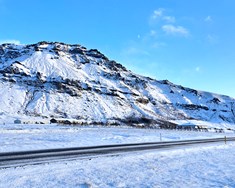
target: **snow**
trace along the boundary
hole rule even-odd
[[[190,187],[195,188],[201,187],[206,188],[214,187],[235,188],[235,174],[234,176],[235,166],[234,162],[235,154],[235,143],[224,144],[222,143],[217,145],[211,145],[190,147],[167,150],[138,152],[119,155],[114,155],[76,160],[77,159],[30,166],[25,166],[14,168],[0,169],[0,187],[10,187],[14,188],[29,187],[45,187],[49,188],[60,187],[84,187],[101,188],[120,187],[154,187],[165,188],[169,187],[176,188],[186,188]]]
[[[109,120],[124,120],[130,117],[134,119],[144,117],[151,119],[164,120],[183,120],[192,119],[221,124],[216,127],[227,128],[234,128],[235,118],[234,114],[235,110],[235,100],[231,97],[186,88],[166,81],[158,81],[132,73],[116,63],[110,61],[95,50],[90,51],[78,45],[71,45],[62,43],[40,42],[32,45],[21,45],[19,46],[11,44],[5,45],[0,45],[2,52],[0,56],[0,123],[12,123],[14,119],[21,117],[31,119],[46,117],[48,122],[52,117],[59,118],[81,119],[87,122],[106,122]],[[145,105],[137,100],[143,98],[148,102]],[[60,85],[57,89],[58,83],[63,84],[63,90]],[[186,105],[194,105],[193,108]]]
[[[156,129],[139,129],[127,127],[110,127],[90,126],[86,127],[78,126],[60,126],[52,124],[37,125],[11,124],[7,124],[3,125],[0,125],[0,152],[16,151],[54,148],[71,147],[114,144],[127,143],[149,142],[168,141],[194,139],[209,138],[229,136],[234,136],[234,133],[214,133],[206,132],[184,131],[179,131]]]
[[[173,120],[175,121],[170,121],[179,125],[192,125],[201,126],[214,129],[212,128],[223,129],[223,127],[225,132],[227,130],[224,128],[229,128],[234,130],[234,125],[232,124],[223,122],[223,123],[210,122],[198,120]]]
[[[138,129],[127,127],[74,126],[61,126],[49,124],[40,125],[30,124],[12,124],[16,118],[23,122],[32,123],[38,122],[49,123],[50,118],[66,118],[88,123],[95,122],[114,122],[118,119],[124,120],[130,117],[134,118],[143,117],[159,120],[169,120],[180,125],[186,124],[205,126],[209,128],[235,129],[235,99],[226,96],[190,89],[165,81],[159,81],[138,75],[126,70],[114,62],[110,63],[108,59],[96,51],[89,51],[78,45],[69,45],[61,43],[54,43],[43,42],[33,45],[17,45],[9,44],[0,46],[2,52],[0,59],[0,152],[83,146],[145,142],[168,141],[234,136],[233,132],[228,130],[224,133],[183,131],[152,129]],[[233,162],[235,155],[234,143],[225,144],[221,143],[216,145],[205,145],[167,150],[138,152],[121,155],[116,155],[79,160],[71,160],[48,164],[5,169],[0,169],[0,187],[90,187],[131,187],[235,187],[235,166]],[[58,89],[56,85],[60,81],[66,89]],[[143,99],[148,102],[141,103],[138,99]]]
[[[187,124],[206,126],[212,128],[235,129],[235,99],[226,96],[190,89],[165,81],[158,81],[138,75],[119,67],[105,58],[102,59],[99,53],[95,51],[89,51],[78,45],[69,45],[61,43],[54,43],[42,42],[34,45],[0,45],[3,53],[0,57],[0,152],[54,148],[99,145],[123,143],[150,142],[221,137],[235,135],[232,131],[224,133],[162,130],[158,129],[137,129],[126,127],[60,126],[47,124],[41,125],[28,124],[20,125],[12,124],[16,118],[28,123],[41,122],[48,123],[52,117],[74,119],[83,122],[114,122],[118,119],[144,117],[160,120],[169,120],[180,125]],[[14,169],[0,169],[0,187],[89,187],[88,185],[95,187],[235,187],[234,166],[235,145],[229,143],[228,145],[208,146],[169,150],[169,151],[155,151],[95,158],[34,166],[27,166]],[[54,82],[61,82],[66,85],[66,89],[57,89]],[[79,85],[65,83],[66,78]],[[137,99],[145,99],[146,103],[141,103]],[[77,94],[74,96],[69,93],[68,89]],[[76,49],[79,53],[70,52]],[[42,78],[37,78],[38,74]]]
[[[10,168],[0,168],[0,188],[10,187],[14,188],[29,187],[75,187],[90,187],[94,188],[99,187],[105,188],[114,187],[171,187],[175,188],[200,187],[206,188],[213,187],[222,187],[231,188],[235,187],[235,178],[234,174],[235,168],[234,160],[235,156],[235,142],[222,143],[207,144],[157,150],[153,150],[138,152],[133,152],[122,154],[112,154],[104,156],[75,159],[61,160],[43,164],[32,165]],[[166,141],[222,137],[227,136],[234,136],[234,133],[220,133],[204,132],[150,129],[141,129],[126,127],[79,126],[61,126],[54,124],[6,124],[0,126],[0,152],[30,150],[54,148],[86,146],[111,144],[128,143]]]
[[[25,60],[21,62],[24,65],[29,68],[32,72],[32,73],[39,72],[44,73],[42,74],[47,76],[46,77],[56,78],[60,76],[64,78],[67,78],[80,80],[84,81],[86,80],[88,76],[83,72],[82,72],[77,69],[76,68],[75,63],[65,56],[58,59],[53,59],[54,56],[55,55],[49,52],[37,52],[35,53]]]

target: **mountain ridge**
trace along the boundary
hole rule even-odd
[[[2,91],[0,93],[2,100],[0,104],[0,117],[3,122],[6,117],[18,118],[17,117],[43,118],[47,119],[56,118],[69,118],[79,120],[85,123],[105,123],[109,122],[120,123],[132,123],[155,124],[161,121],[190,120],[198,120],[210,122],[235,124],[235,99],[231,97],[208,92],[200,91],[174,84],[166,80],[157,80],[136,74],[127,69],[122,65],[108,58],[96,49],[89,49],[77,44],[67,44],[59,42],[47,42],[43,41],[35,44],[26,45],[4,44],[0,45],[0,88]]]

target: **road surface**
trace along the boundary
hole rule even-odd
[[[167,149],[184,146],[191,145],[195,145],[211,143],[224,142],[225,144],[229,141],[235,141],[235,137],[227,137],[229,138],[223,137],[225,138],[202,139],[198,140],[183,140],[179,141],[157,142],[140,143],[126,144],[107,145],[95,146],[82,147],[64,148],[50,149],[36,150],[26,151],[10,152],[0,153],[0,168],[5,168],[21,166],[34,164],[38,164],[51,162],[56,161],[72,159],[97,157],[101,155],[120,154],[126,152],[130,152],[148,150]]]

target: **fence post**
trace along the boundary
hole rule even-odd
[[[226,145],[227,140],[226,136],[224,137],[225,143]]]

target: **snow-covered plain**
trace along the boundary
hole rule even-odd
[[[11,151],[43,149],[51,148],[72,147],[110,144],[127,143],[146,142],[169,141],[191,139],[210,138],[215,137],[234,136],[234,133],[212,133],[206,132],[184,131],[177,131],[157,129],[140,129],[128,127],[113,127],[87,126],[64,126],[52,124],[38,124],[34,125],[26,124],[6,124],[4,125],[0,125],[0,152],[6,152]]]
[[[142,188],[149,187],[220,187],[232,188],[235,187],[235,165],[233,162],[235,158],[235,143],[229,142],[227,144],[223,143],[200,145],[202,146],[192,146],[162,150],[155,150],[95,157],[79,159],[71,159],[37,165],[31,165],[12,168],[0,168],[0,188],[11,187],[70,187],[138,187]],[[0,152],[54,148],[97,145],[121,143],[148,142],[159,141],[207,138],[229,136],[234,136],[234,133],[218,133],[187,131],[166,130],[156,129],[141,129],[126,127],[109,127],[91,126],[87,127],[75,126],[61,126],[53,124],[35,125],[26,125],[9,124],[5,125],[0,125]]]
[[[146,187],[163,188],[167,187],[176,188],[210,188],[212,187],[235,188],[235,165],[234,161],[235,157],[235,143],[230,143],[226,144],[222,143],[215,146],[203,146],[191,147],[161,151],[149,151],[130,153],[122,155],[117,155],[85,159],[64,161],[45,164],[4,169],[0,169],[0,188],[11,187],[11,188],[32,187],[45,187],[50,188],[59,187],[74,187],[78,188],[93,187],[93,188],[100,187],[104,188],[113,187],[125,187],[148,188]]]

